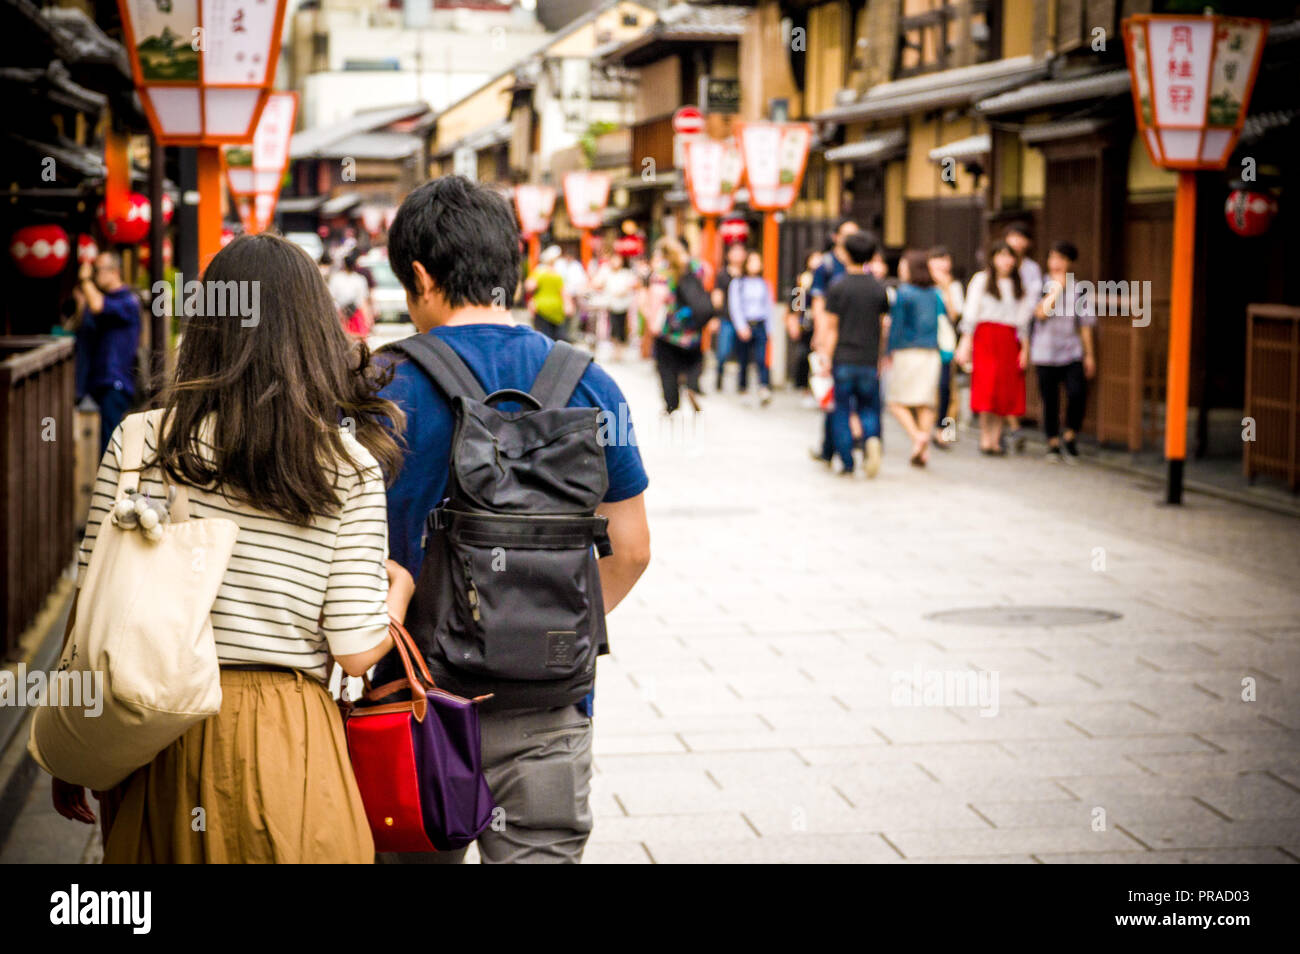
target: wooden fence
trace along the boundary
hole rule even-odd
[[[75,448],[74,411],[75,369],[74,340],[70,337],[26,336],[0,338],[0,487],[0,659],[13,655],[19,634],[30,624],[76,550],[74,493]]]

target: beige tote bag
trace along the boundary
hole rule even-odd
[[[139,519],[126,518],[120,527],[113,511],[103,519],[82,586],[57,674],[48,687],[46,701],[34,712],[28,750],[39,765],[56,778],[99,791],[113,787],[200,721],[219,712],[221,702],[220,678],[210,613],[238,534],[238,525],[229,519],[189,519],[186,488],[174,485],[169,520],[158,523],[162,533],[151,540]],[[163,410],[127,416],[123,425],[123,455],[118,487],[118,502],[138,491],[148,420],[159,434]]]

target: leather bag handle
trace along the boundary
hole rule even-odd
[[[414,647],[408,634],[394,621],[390,619],[389,632],[393,636],[394,646],[402,662],[406,677],[405,681],[411,695],[412,712],[417,722],[423,722],[427,709],[427,689],[416,674],[412,664],[410,649]],[[365,698],[372,700],[386,696],[395,684],[390,683],[378,688],[385,691],[376,697],[374,688],[365,693]]]

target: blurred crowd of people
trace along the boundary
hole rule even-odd
[[[608,341],[620,361],[632,336],[643,337],[642,354],[653,359],[662,385],[665,415],[675,415],[685,400],[693,413],[701,412],[706,364],[714,394],[725,392],[728,364],[737,364],[736,392],[747,395],[755,383],[757,406],[766,406],[772,399],[769,337],[784,330],[790,382],[805,394],[805,405],[825,410],[819,442],[809,451],[815,460],[848,476],[860,470],[874,478],[883,461],[882,418],[887,411],[899,424],[909,440],[908,459],[916,467],[928,466],[932,449],[948,450],[957,439],[964,406],[978,422],[979,451],[993,457],[1025,449],[1026,371],[1032,364],[1040,392],[1047,461],[1076,461],[1089,379],[1096,371],[1091,300],[1062,301],[1078,252],[1069,241],[1058,241],[1047,251],[1045,271],[1033,257],[1031,229],[1022,224],[1009,225],[963,283],[948,248],[906,249],[890,259],[877,237],[844,219],[829,238],[825,249],[809,255],[789,294],[783,330],[778,322],[780,300],[765,277],[762,254],[740,241],[726,246],[718,273],[677,238],[661,238],[646,257],[630,260],[616,253],[594,258],[587,267],[556,245],[546,248],[523,286],[534,326],[555,339],[581,335],[592,347]]]

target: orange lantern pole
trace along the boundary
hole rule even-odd
[[[766,211],[763,215],[762,242],[762,250],[764,277],[774,294],[780,295],[776,291],[778,279],[779,251],[779,224],[777,220],[775,211]]]
[[[713,269],[715,275],[720,273],[722,266],[720,260],[717,235],[717,216],[707,215],[702,217],[701,248],[703,257]]]
[[[1264,20],[1212,15],[1137,15],[1122,21],[1137,130],[1154,165],[1178,171],[1175,205],[1165,414],[1166,504],[1181,504],[1185,461],[1195,250],[1196,170],[1221,170],[1229,163],[1243,125],[1262,55],[1268,24]]]
[[[206,271],[207,265],[221,248],[221,232],[223,217],[221,149],[217,146],[204,146],[197,149],[197,172],[199,199],[197,210],[197,219],[199,262],[200,272]]]
[[[580,231],[580,257],[584,269],[588,269],[592,256],[592,237],[591,230],[585,228]]]
[[[1166,503],[1181,504],[1186,450],[1189,367],[1190,363],[1196,204],[1196,173],[1192,171],[1179,171],[1174,212],[1170,311],[1165,418],[1165,452],[1168,469]]]
[[[530,233],[527,237],[527,250],[528,267],[530,272],[537,266],[540,256],[540,240],[538,235]]]

